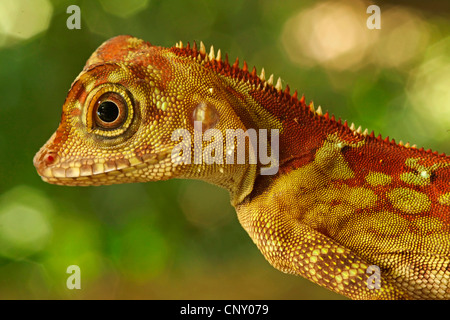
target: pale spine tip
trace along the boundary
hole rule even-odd
[[[360,134],[362,133],[362,128],[363,127],[359,126],[356,131],[359,135]]]
[[[273,74],[271,74],[268,80],[267,79],[267,83],[270,85],[273,85],[273,78],[274,78]]]
[[[324,115],[323,114],[321,106],[319,106],[316,111],[316,115],[317,114],[320,116]]]
[[[215,47],[211,46],[209,54],[209,59],[211,60],[215,59],[215,55],[214,48]]]
[[[264,82],[265,80],[265,72],[264,68],[262,68],[260,76],[259,75],[260,80]]]
[[[282,89],[282,82],[280,76],[277,80],[277,82],[275,86],[276,89],[279,93]]]
[[[206,53],[206,49],[204,44],[201,40],[200,43],[200,54],[205,55]]]
[[[218,49],[216,58],[217,59],[215,60],[220,62],[221,60],[221,51],[222,50]]]
[[[352,122],[349,128],[351,129],[349,130],[355,131],[355,124]]]

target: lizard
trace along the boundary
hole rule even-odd
[[[167,180],[173,178],[202,180],[227,189],[241,225],[271,265],[283,272],[304,277],[317,284],[352,299],[450,299],[450,156],[377,135],[336,118],[298,95],[273,77],[249,68],[247,63],[229,62],[228,57],[212,46],[208,51],[203,42],[184,45],[181,41],[171,48],[161,47],[131,36],[117,36],[105,42],[90,56],[81,72],[72,84],[64,103],[59,127],[34,157],[33,161],[39,175],[48,183],[70,186],[90,186]],[[266,138],[260,148],[275,155],[271,174],[263,174],[268,165],[260,159],[252,162],[249,155],[242,162],[235,162],[240,147],[248,145],[248,155],[257,151],[248,134],[252,128],[260,138],[267,131],[273,139]],[[207,139],[196,136],[217,129],[225,138],[213,134]],[[225,132],[232,129],[245,135],[227,138]],[[211,164],[201,160],[208,154],[216,159]],[[196,142],[201,155],[190,152]],[[173,135],[176,130],[185,130],[182,136]]]

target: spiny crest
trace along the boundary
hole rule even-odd
[[[231,66],[228,60],[228,55],[226,54],[223,60],[220,48],[217,52],[212,45],[210,49],[208,54],[206,48],[203,42],[201,41],[199,47],[195,41],[191,49],[189,41],[185,47],[183,43],[184,42],[180,41],[175,44],[176,53],[180,55],[193,58],[204,64],[209,62],[221,67],[224,72],[229,71],[229,75],[233,75],[252,84],[260,85],[264,88],[274,88],[279,93],[289,93],[289,89],[283,91],[282,79],[280,77],[274,86],[274,78],[273,73],[266,81],[264,68],[261,73],[258,77],[256,67],[253,67],[251,72],[246,61],[244,61],[241,69],[239,65],[239,58],[237,58]]]
[[[438,152],[433,152],[429,149],[425,151],[423,147],[418,150],[416,145],[410,145],[410,142],[404,143],[401,141],[397,144],[394,139],[391,140],[387,137],[383,139],[381,135],[376,136],[373,130],[370,134],[368,129],[363,130],[360,125],[357,129],[353,122],[349,127],[346,120],[343,124],[341,119],[336,120],[334,114],[330,117],[329,112],[323,113],[321,106],[316,109],[312,101],[306,106],[304,94],[299,100],[297,90],[291,96],[289,87],[287,83],[283,91],[283,83],[279,76],[274,85],[274,76],[272,73],[266,80],[266,73],[264,67],[258,76],[255,65],[250,73],[246,60],[243,63],[243,67],[239,68],[239,59],[237,58],[231,66],[228,60],[228,55],[226,54],[223,60],[220,48],[216,51],[212,44],[208,54],[204,44],[201,40],[199,47],[195,41],[191,49],[189,41],[185,47],[180,40],[174,47],[176,54],[196,59],[200,64],[208,64],[219,73],[243,81],[268,94],[274,94],[286,101],[298,105],[305,109],[310,111],[311,115],[319,117],[338,125],[342,125],[345,129],[349,129],[353,134],[371,138],[378,141],[410,149],[414,149],[421,151],[438,155]],[[443,153],[438,156],[447,156]]]
[[[256,66],[252,67],[251,71],[246,61],[243,62],[242,68],[240,68],[240,62],[238,57],[231,65],[229,62],[227,53],[222,60],[222,54],[220,49],[216,51],[212,45],[208,54],[204,42],[200,42],[199,50],[196,41],[192,47],[188,42],[185,47],[181,41],[175,44],[174,51],[179,55],[185,56],[196,60],[200,63],[213,69],[218,73],[232,77],[253,86],[257,90],[267,94],[274,95],[283,100],[289,103],[296,104],[308,110],[306,105],[304,95],[299,100],[297,90],[291,95],[289,85],[285,85],[283,91],[283,83],[280,77],[275,83],[274,76],[272,73],[267,79],[264,67],[258,76]],[[315,110],[311,110],[313,115],[316,113]],[[321,115],[320,108],[318,115]]]

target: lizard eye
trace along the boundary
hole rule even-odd
[[[131,94],[127,89],[119,85],[112,85],[108,84],[100,87],[91,93],[91,96],[87,98],[89,102],[86,114],[86,124],[89,131],[90,132],[98,136],[108,138],[116,138],[123,135],[125,132],[130,133],[129,129],[134,121],[136,115],[135,104],[136,103]]]
[[[101,102],[97,110],[97,114],[99,122],[108,123],[113,122],[118,119],[119,113],[119,109],[115,103],[110,101],[103,101],[105,102]]]
[[[114,92],[104,93],[96,102],[96,107],[94,111],[94,118],[96,125],[102,128],[107,129],[115,129],[121,126],[127,117],[127,104],[123,97],[119,94]]]

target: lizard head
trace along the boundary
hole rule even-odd
[[[63,106],[61,121],[57,130],[34,157],[34,165],[44,181],[55,184],[79,186],[112,184],[164,180],[171,178],[193,178],[205,180],[222,186],[237,194],[235,198],[241,200],[251,191],[256,172],[256,165],[243,164],[225,165],[217,161],[211,164],[195,161],[195,153],[179,146],[194,148],[193,144],[197,134],[201,134],[210,129],[216,129],[223,133],[227,129],[241,129],[245,131],[248,124],[244,124],[236,111],[242,103],[217,74],[203,65],[210,57],[204,49],[175,47],[169,49],[153,46],[149,43],[129,36],[118,36],[102,44],[88,60],[83,70],[73,83]],[[202,150],[210,143],[200,139]]]

